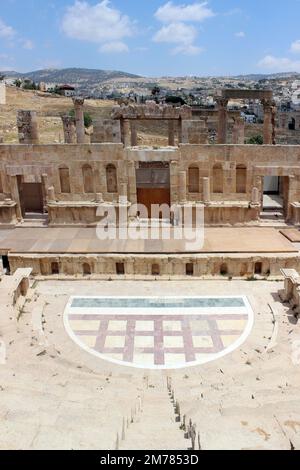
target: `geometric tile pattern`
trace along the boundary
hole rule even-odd
[[[177,368],[207,362],[226,353],[227,348],[231,348],[241,339],[249,325],[249,315],[245,309],[237,309],[231,314],[226,308],[226,313],[222,313],[222,307],[219,313],[205,311],[189,314],[186,308],[184,313],[166,314],[161,310],[162,314],[147,312],[139,313],[138,308],[131,313],[116,313],[108,314],[107,309],[102,313],[86,311],[82,309],[76,309],[76,313],[69,311],[67,318],[67,324],[73,338],[78,344],[105,359],[122,364],[146,368]]]

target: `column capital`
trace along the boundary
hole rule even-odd
[[[228,103],[228,99],[223,97],[216,97],[215,99],[218,106],[218,108],[227,108]]]
[[[84,105],[84,101],[85,101],[83,97],[73,97],[72,100],[73,100],[74,106],[82,106]]]
[[[261,102],[263,106],[264,110],[265,111],[269,111],[271,112],[275,106],[275,102],[273,100],[263,99],[262,98]]]

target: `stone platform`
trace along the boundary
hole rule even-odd
[[[95,228],[47,228],[17,228],[13,230],[0,230],[0,252],[36,254],[103,254],[114,253],[134,254],[153,253],[157,254],[203,253],[296,253],[299,252],[292,243],[284,236],[273,228],[206,228],[204,234],[204,246],[199,245],[191,248],[183,240],[98,240]],[[173,233],[171,228],[171,239]]]

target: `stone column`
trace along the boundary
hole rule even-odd
[[[169,120],[168,123],[168,145],[171,146],[175,146],[175,122],[173,120]]]
[[[128,201],[128,187],[127,183],[123,182],[120,184],[119,193],[119,202],[122,204],[126,204]]]
[[[38,129],[37,116],[36,112],[32,111],[24,110],[19,110],[17,117],[17,123],[19,138],[19,144],[39,144],[39,138]]]
[[[47,196],[48,202],[55,202],[55,190],[53,186],[52,186],[48,188],[47,192]]]
[[[178,165],[178,161],[174,160],[173,159],[170,163],[170,183],[171,201],[171,205],[173,205],[178,204],[179,200],[179,180]]]
[[[21,207],[21,203],[20,201],[18,183],[17,176],[10,176],[10,185],[11,197],[14,202],[16,202],[17,206],[16,207],[16,214],[19,221],[20,221],[23,219]]]
[[[75,97],[77,98],[73,98],[74,107],[75,111],[75,119],[76,125],[77,143],[81,144],[85,143],[85,137],[84,116],[84,112],[83,108],[84,104],[84,100],[83,98]]]
[[[130,125],[131,129],[131,146],[137,146],[138,144],[138,139],[137,132],[136,123],[135,121],[131,121]]]
[[[235,119],[233,131],[233,133],[232,144],[234,144],[243,145],[245,142],[245,122],[244,118],[240,117],[236,118]]]
[[[43,173],[41,177],[42,187],[43,202],[44,214],[46,211],[47,201],[47,197],[48,179],[48,175]]]
[[[272,108],[272,144],[275,145],[276,145],[276,123],[277,109],[275,103]]]
[[[259,205],[260,203],[260,197],[258,188],[254,187],[252,190],[251,203],[254,205]]]
[[[264,109],[264,129],[263,131],[264,145],[271,145],[275,142],[273,142],[274,138],[273,133],[274,133],[273,124],[273,105],[271,101],[263,100],[262,102]]]
[[[178,122],[178,144],[182,143],[182,119],[179,119]]]
[[[128,180],[129,196],[129,200],[131,204],[136,204],[137,202],[137,194],[136,179],[136,175],[135,162],[133,161],[129,161],[128,164],[128,170],[127,168],[128,174]]]
[[[181,204],[185,204],[187,201],[187,176],[186,171],[180,171],[179,174],[179,203]]]
[[[211,199],[210,194],[210,178],[208,177],[204,178],[203,179],[203,199],[204,203],[209,203]]]
[[[224,98],[220,97],[221,98],[217,98],[218,110],[218,144],[226,144],[227,142],[227,135],[228,115],[227,110],[228,100]]]
[[[130,121],[125,119],[121,121],[121,127],[122,141],[125,147],[130,147],[131,145],[131,130]]]
[[[77,139],[76,132],[76,126],[75,119],[70,116],[66,115],[61,117],[63,125],[64,135],[64,139],[66,144],[76,144]]]

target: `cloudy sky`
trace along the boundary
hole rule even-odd
[[[218,0],[200,1],[178,0],[169,1],[153,0],[0,0],[0,70],[30,71],[42,68],[54,68],[75,67],[116,69],[148,76],[177,75],[230,75],[263,72],[300,71],[300,0]]]

